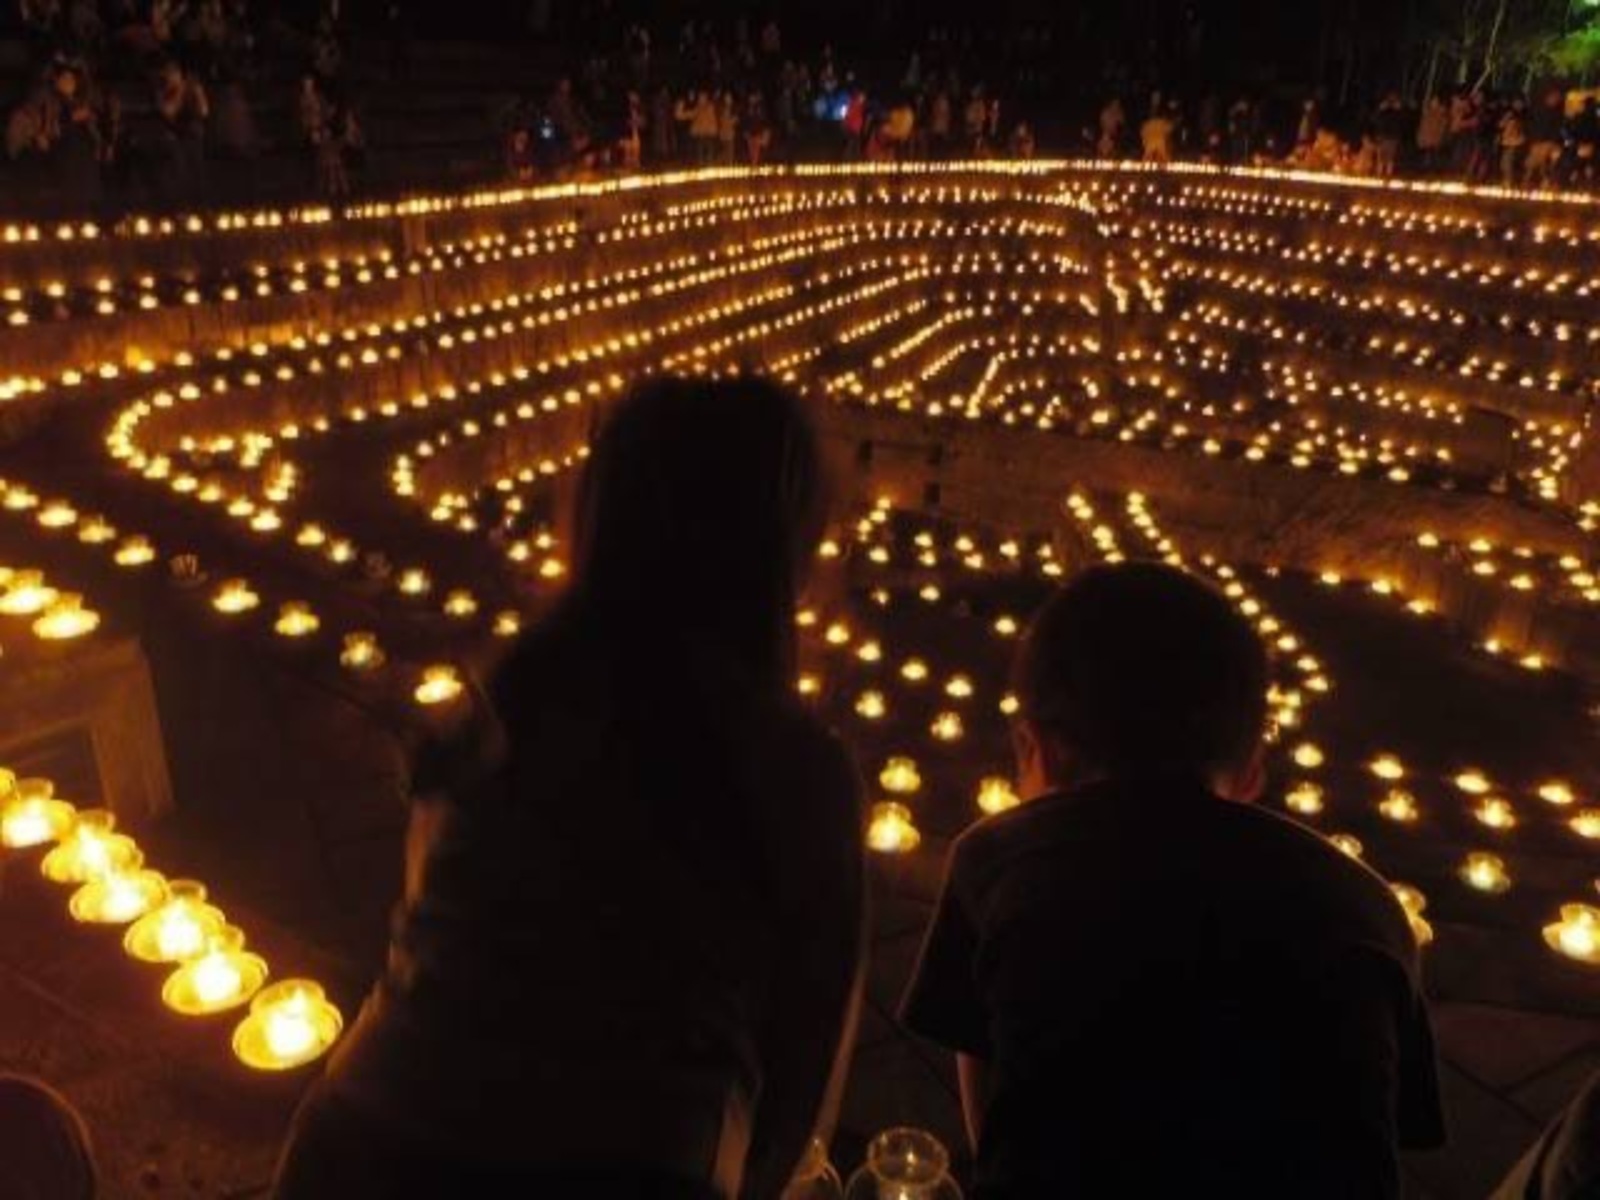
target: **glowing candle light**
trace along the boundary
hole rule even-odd
[[[1378,804],[1378,812],[1387,819],[1402,824],[1410,824],[1418,820],[1420,813],[1416,799],[1410,792],[1400,789],[1391,789]]]
[[[57,590],[44,584],[42,572],[35,570],[21,570],[13,573],[0,594],[0,613],[9,616],[32,616],[45,610],[58,596]]]
[[[1019,626],[1017,621],[1013,616],[1003,614],[995,619],[992,628],[999,637],[1012,637],[1018,632]]]
[[[217,611],[226,615],[238,615],[256,608],[260,602],[260,597],[245,580],[236,578],[227,580],[221,585],[212,600],[212,605]]]
[[[950,697],[956,699],[965,699],[971,697],[974,689],[970,678],[964,675],[954,675],[947,681],[944,692]]]
[[[66,501],[56,500],[44,506],[39,512],[36,519],[40,526],[47,529],[60,529],[73,525],[78,519],[78,513]]]
[[[1001,698],[998,707],[1002,714],[1009,716],[1013,716],[1019,712],[1021,707],[1019,698],[1013,694],[1008,693]]]
[[[340,657],[341,665],[352,671],[363,672],[375,670],[383,665],[385,656],[374,633],[359,631],[344,635]]]
[[[396,586],[401,593],[408,596],[417,597],[425,594],[432,588],[432,580],[426,571],[420,568],[409,568],[401,573]]]
[[[1311,781],[1303,781],[1298,783],[1285,794],[1285,805],[1296,813],[1310,816],[1320,814],[1324,807],[1323,789]]]
[[[261,990],[252,1001],[250,1014],[240,1023],[233,1036],[233,1048],[237,1057],[248,1066],[262,1070],[286,1070],[311,1062],[326,1052],[342,1031],[343,1021],[338,1009],[326,999],[321,986],[309,980],[285,980]]]
[[[920,683],[926,680],[929,674],[929,669],[926,663],[917,657],[908,660],[902,665],[900,673],[904,680],[911,683]]]
[[[1365,851],[1361,842],[1352,835],[1341,833],[1330,835],[1329,841],[1343,853],[1352,858],[1360,859]]]
[[[1021,801],[1009,780],[1000,776],[987,776],[980,781],[977,794],[977,805],[983,813],[991,815],[1017,807]]]
[[[1476,852],[1467,855],[1458,872],[1458,877],[1469,886],[1477,890],[1493,894],[1503,893],[1512,885],[1503,859],[1491,853]]]
[[[909,795],[920,789],[922,781],[917,766],[912,759],[902,756],[896,756],[888,759],[878,776],[880,785],[887,791],[895,795]]]
[[[828,626],[824,633],[824,641],[831,646],[843,646],[850,641],[851,635],[848,625],[842,622],[834,622]]]
[[[14,849],[30,848],[59,840],[73,824],[75,813],[74,806],[65,801],[53,798],[53,787],[48,779],[30,778],[14,781],[10,773],[0,769],[0,786],[0,794],[6,797],[0,805],[0,845]]]
[[[285,638],[294,639],[307,637],[315,633],[320,627],[320,620],[313,612],[308,604],[298,601],[290,601],[281,605],[279,615],[274,626],[275,633]]]
[[[85,882],[70,898],[69,911],[72,918],[82,923],[126,924],[137,919],[163,903],[167,894],[166,880],[159,873],[138,868],[143,856],[135,853],[127,864],[107,871]]]
[[[1417,889],[1405,883],[1392,883],[1391,888],[1403,909],[1419,946],[1427,946],[1433,939],[1433,931],[1431,925],[1423,915],[1427,904],[1425,896]]]
[[[1397,782],[1405,777],[1405,768],[1397,757],[1391,754],[1381,754],[1369,764],[1369,768],[1374,776],[1388,782]]]
[[[162,988],[162,1002],[175,1011],[185,1015],[199,1016],[230,1010],[246,1002],[261,989],[268,975],[267,963],[257,955],[244,950],[244,934],[236,927],[220,924],[203,936],[197,952],[185,957],[180,966],[169,975]]]
[[[513,638],[519,635],[522,629],[523,623],[521,614],[514,610],[502,610],[496,614],[493,622],[492,629],[494,636],[502,638]]]
[[[1566,904],[1561,907],[1559,920],[1544,927],[1543,935],[1547,945],[1564,956],[1589,965],[1600,965],[1600,909],[1584,904]]]
[[[154,548],[147,538],[140,536],[135,536],[126,539],[120,544],[114,555],[114,562],[121,568],[137,568],[148,564],[154,560],[156,553]]]
[[[98,628],[100,621],[99,614],[83,607],[83,596],[75,593],[63,593],[48,605],[43,614],[32,625],[33,634],[43,640],[70,640],[85,636]]]
[[[883,718],[887,711],[887,706],[883,694],[875,690],[862,692],[855,703],[855,710],[858,715],[867,720],[877,720]]]
[[[930,725],[930,734],[937,740],[947,742],[959,740],[964,734],[964,726],[959,713],[949,710],[937,714]]]
[[[158,907],[143,916],[130,927],[124,938],[124,948],[131,957],[150,963],[176,963],[195,957],[206,949],[208,938],[223,927],[224,917],[221,911],[206,902],[206,888],[195,880],[173,880],[168,882],[166,900]]]
[[[464,687],[456,667],[446,664],[427,666],[423,672],[422,680],[415,689],[414,696],[418,703],[425,706],[441,705],[457,699],[462,693]]]
[[[1517,823],[1516,813],[1508,801],[1501,797],[1493,796],[1485,796],[1473,809],[1474,816],[1479,822],[1492,829],[1499,830],[1507,830],[1514,827]]]
[[[1588,808],[1578,812],[1568,822],[1569,827],[1580,836],[1592,840],[1600,839],[1600,809],[1594,808]]]
[[[1479,796],[1488,792],[1491,786],[1489,779],[1483,772],[1475,768],[1468,768],[1457,774],[1453,782],[1460,791],[1469,795]]]
[[[1571,785],[1561,780],[1550,780],[1541,784],[1536,792],[1539,798],[1550,804],[1560,807],[1570,806],[1576,802],[1576,795]]]
[[[443,605],[443,610],[447,616],[460,620],[468,619],[477,613],[479,605],[477,601],[469,591],[462,589],[455,589],[448,594]]]
[[[801,673],[796,682],[796,690],[801,696],[813,697],[821,693],[821,679],[813,673]]]
[[[870,815],[867,837],[868,847],[877,853],[892,854],[902,854],[912,852],[920,842],[920,834],[913,821],[909,810],[902,804],[891,801],[882,801],[873,805]]]
[[[1320,767],[1326,760],[1321,748],[1310,742],[1298,745],[1292,752],[1292,759],[1296,764],[1305,769],[1314,769]]]
[[[140,854],[132,839],[114,832],[115,819],[112,813],[102,808],[78,811],[72,824],[41,862],[41,873],[53,882],[68,884],[82,884],[116,870],[134,869]]]

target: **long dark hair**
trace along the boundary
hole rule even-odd
[[[519,711],[537,709],[551,687],[551,651],[581,643],[592,667],[609,671],[619,686],[636,695],[656,691],[664,674],[714,684],[717,691],[777,698],[791,693],[795,661],[794,602],[825,517],[823,475],[816,436],[797,396],[766,380],[749,376],[717,381],[668,377],[646,381],[621,400],[602,423],[579,485],[575,511],[570,584],[560,603],[503,665],[491,689],[514,742]]]

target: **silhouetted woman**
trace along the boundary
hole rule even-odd
[[[555,612],[523,640],[489,684],[494,719],[419,762],[409,848],[406,890],[386,971],[297,1121],[279,1177],[279,1196],[474,1195],[776,1197],[836,1101],[857,1000],[863,953],[863,874],[856,774],[844,749],[794,699],[794,597],[822,524],[821,475],[815,438],[795,398],[765,382],[652,382],[622,402],[597,438],[578,498],[571,587]]]

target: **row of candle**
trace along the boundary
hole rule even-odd
[[[46,848],[39,865],[45,879],[73,888],[67,908],[73,920],[86,925],[125,928],[121,944],[131,958],[168,969],[160,994],[166,1007],[187,1017],[206,1017],[250,1007],[232,1031],[232,1052],[249,1068],[266,1071],[288,1070],[318,1059],[336,1040],[343,1028],[342,1016],[313,979],[287,979],[265,986],[270,971],[264,958],[245,949],[245,937],[208,898],[204,886],[193,880],[169,879],[144,865],[144,854],[132,837],[116,831],[113,815],[104,809],[80,809],[54,796],[50,782],[39,778],[20,778],[0,767],[0,846],[12,854]]]

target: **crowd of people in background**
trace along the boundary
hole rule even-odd
[[[1436,89],[1419,102],[1392,90],[1357,108],[1283,88],[1261,93],[1176,94],[1123,78],[1102,106],[1053,91],[970,30],[938,26],[870,61],[855,61],[831,43],[794,46],[776,17],[623,23],[577,36],[533,34],[549,54],[529,61],[530,83],[485,112],[479,173],[526,183],[608,170],[826,160],[1033,158],[1042,118],[1051,154],[1293,167],[1368,177],[1418,176],[1520,187],[1595,187],[1600,154],[1599,94],[1542,84],[1525,97],[1465,87]],[[28,46],[32,74],[5,114],[5,170],[20,194],[72,209],[205,203],[217,161],[254,164],[268,142],[299,157],[297,191],[339,201],[365,185],[369,138],[347,57],[359,37],[365,78],[404,79],[408,27],[401,0],[389,0],[357,23],[336,0],[306,0],[300,27],[290,27],[281,7],[250,0],[17,0],[10,26]],[[1044,29],[1025,32],[1025,62],[1048,61],[1053,49]],[[267,131],[255,108],[276,98],[290,118],[286,129]]]
[[[507,174],[517,181],[573,171],[672,165],[748,165],[804,159],[891,161],[903,158],[977,158],[1004,155],[1032,157],[1036,140],[1028,123],[1011,117],[1000,95],[974,70],[958,37],[935,27],[895,79],[875,82],[843,62],[828,43],[810,57],[787,47],[779,22],[771,18],[759,25],[739,19],[725,32],[711,21],[686,21],[668,53],[657,52],[649,29],[630,24],[617,53],[592,55],[578,74],[563,76],[546,97],[524,97],[506,116],[505,151]]]
[[[1190,109],[1177,99],[1153,93],[1136,124],[1122,97],[1111,97],[1100,110],[1096,124],[1082,133],[1083,150],[1104,158],[1138,158],[1159,164],[1180,159],[1227,165],[1284,165],[1308,170],[1374,178],[1419,177],[1526,188],[1594,188],[1600,163],[1600,91],[1581,91],[1548,84],[1531,96],[1490,94],[1480,89],[1460,88],[1430,94],[1419,105],[1406,102],[1398,91],[1387,91],[1368,110],[1331,114],[1322,98],[1312,97],[1291,108],[1242,95],[1226,105],[1215,93]]]

